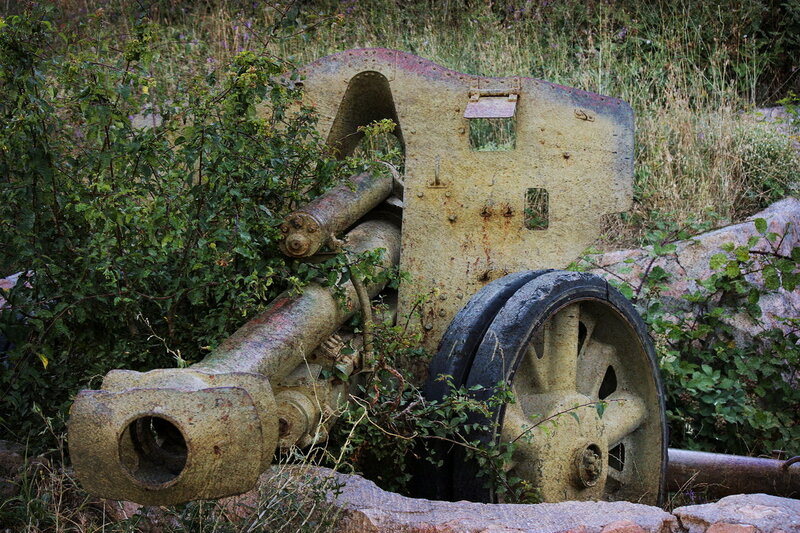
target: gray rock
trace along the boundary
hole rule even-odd
[[[753,220],[763,218],[768,222],[768,231],[785,236],[775,252],[789,257],[793,247],[800,246],[800,199],[787,198],[775,203],[742,223],[722,228],[676,243],[677,248],[675,254],[652,258],[652,247],[612,252],[588,257],[593,267],[590,271],[611,280],[625,281],[637,290],[642,275],[656,267],[660,267],[670,274],[670,279],[660,297],[667,305],[672,305],[678,313],[680,309],[686,310],[682,296],[699,288],[697,281],[709,278],[714,272],[708,267],[712,256],[721,252],[724,244],[733,243],[739,246],[745,245],[751,236],[758,235]],[[758,322],[753,321],[742,312],[735,315],[729,320],[739,332],[738,341],[746,342],[762,331],[774,328],[789,329],[779,318],[800,316],[800,291],[788,291],[781,289],[763,294],[759,301],[763,314]],[[746,275],[748,280],[763,289],[763,281],[758,273]],[[767,242],[760,242],[753,249],[763,252],[771,251]]]
[[[523,505],[433,501],[406,497],[380,489],[372,482],[358,476],[341,474],[325,468],[313,467],[284,467],[284,471],[307,484],[309,479],[326,480],[339,488],[327,491],[327,499],[342,510],[336,533],[368,533],[379,532],[412,533],[558,533],[570,531],[574,533],[666,533],[679,531],[675,517],[659,508],[627,502],[571,502],[552,504]],[[262,476],[261,491],[276,482],[274,472]]]
[[[433,501],[406,497],[380,489],[372,482],[356,475],[344,475],[322,467],[294,465],[273,467],[262,475],[256,488],[244,494],[219,500],[219,509],[236,524],[256,519],[252,524],[264,524],[258,520],[264,515],[278,513],[277,522],[290,531],[296,521],[306,525],[317,524],[320,531],[337,533],[800,533],[800,501],[761,494],[728,496],[716,503],[680,507],[671,514],[659,508],[627,502],[566,502],[554,504],[523,505]],[[142,519],[137,525],[145,531],[157,531],[168,517],[151,509],[125,503],[117,505],[123,513],[113,513],[116,520],[138,513]]]
[[[727,530],[732,532],[738,530],[745,531],[745,528],[721,527],[727,525],[752,526],[762,533],[800,533],[800,500],[784,498],[763,494],[730,495],[714,503],[681,507],[672,511],[687,533],[702,533],[711,528],[721,532]]]
[[[22,468],[25,462],[25,450],[22,445],[8,441],[0,440],[0,478],[12,478],[17,475]]]
[[[17,495],[20,491],[19,478],[25,464],[25,449],[22,445],[8,441],[0,440],[0,502],[11,498]]]

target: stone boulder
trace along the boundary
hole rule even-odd
[[[688,240],[677,242],[675,253],[653,258],[652,247],[592,255],[587,258],[592,272],[608,279],[627,283],[636,290],[640,286],[642,276],[659,266],[670,275],[666,288],[659,296],[664,302],[677,310],[685,309],[684,294],[700,289],[697,280],[708,279],[713,273],[709,266],[712,256],[723,251],[722,246],[729,242],[744,247],[750,237],[759,235],[753,221],[761,217],[767,222],[768,230],[784,237],[770,250],[770,244],[763,239],[753,249],[759,252],[777,253],[788,257],[794,247],[800,246],[800,200],[786,197],[742,223],[725,227],[696,236]],[[763,314],[758,322],[753,321],[743,313],[735,314],[731,321],[740,334],[738,341],[746,341],[766,329],[779,328],[788,329],[780,317],[800,317],[800,290],[790,291],[779,289],[763,293],[759,301]],[[763,289],[763,281],[758,273],[746,275],[747,280]]]
[[[729,496],[716,503],[680,507],[671,514],[660,508],[626,502],[565,502],[553,504],[485,504],[462,501],[450,502],[411,498],[382,490],[372,482],[356,475],[345,475],[323,467],[296,466],[274,466],[261,477],[256,488],[245,494],[219,500],[221,515],[243,527],[265,515],[278,515],[284,530],[295,530],[294,524],[317,525],[316,531],[331,533],[800,533],[800,501],[761,494]],[[134,516],[139,530],[155,533],[181,526],[161,508],[143,507],[127,502],[116,502],[114,512],[108,514],[118,520]]]
[[[25,463],[25,450],[22,445],[8,441],[0,440],[0,501],[10,498],[16,495],[19,491],[17,480],[19,475]]]
[[[783,498],[762,494],[728,496],[714,503],[681,507],[675,509],[673,513],[678,519],[683,530],[689,533],[800,533],[800,500]]]
[[[359,476],[341,474],[326,468],[297,466],[276,468],[261,477],[260,488],[249,493],[229,500],[228,504],[241,509],[253,509],[253,499],[275,487],[297,491],[311,492],[318,491],[317,483],[327,487],[326,499],[340,510],[335,533],[568,533],[667,533],[679,531],[676,518],[660,508],[626,502],[571,502],[552,504],[486,504],[463,501],[450,502],[411,498],[382,490],[375,483]],[[297,485],[286,485],[286,475],[299,481]]]

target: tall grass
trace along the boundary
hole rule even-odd
[[[531,2],[424,1],[408,2],[381,0],[314,1],[253,3],[233,0],[205,1],[196,3],[165,1],[149,3],[141,13],[162,24],[153,41],[163,57],[153,78],[174,83],[193,72],[222,68],[238,50],[251,49],[287,57],[299,65],[336,51],[357,47],[386,47],[409,51],[459,71],[488,76],[525,75],[625,99],[636,111],[637,167],[633,215],[609,218],[608,245],[634,245],[656,218],[668,215],[679,220],[709,212],[724,221],[737,220],[789,192],[793,176],[779,175],[773,180],[784,184],[771,192],[749,176],[743,153],[764,153],[758,143],[781,144],[780,134],[740,135],[754,126],[753,116],[742,113],[781,95],[799,79],[775,80],[775,42],[782,42],[780,35],[765,39],[757,33],[769,14],[770,2],[733,1],[712,3],[685,0],[646,2],[621,1],[605,2],[571,0]],[[136,10],[120,0],[62,0],[66,12],[109,34],[126,35]],[[784,149],[766,151],[793,164],[795,156],[787,142]]]
[[[652,2],[577,0],[530,1],[426,0],[421,1],[375,0],[253,2],[240,0],[202,0],[194,2],[174,0],[58,0],[60,28],[78,31],[82,38],[67,45],[117,49],[132,36],[138,19],[148,21],[151,47],[160,57],[151,67],[152,91],[181,91],[187,79],[223,72],[237,51],[250,50],[277,55],[301,64],[347,48],[380,46],[413,52],[452,69],[485,76],[525,75],[617,97],[630,102],[636,112],[636,145],[635,202],[630,214],[610,218],[605,246],[634,245],[653,223],[667,215],[681,221],[690,215],[736,221],[796,188],[800,163],[788,139],[761,125],[751,112],[756,106],[769,104],[797,85],[800,75],[776,76],[775,64],[780,58],[773,42],[789,42],[791,36],[772,35],[772,41],[757,32],[775,2],[736,0],[715,3],[686,0],[657,0]],[[0,517],[19,512],[30,530],[102,529],[109,526],[105,507],[77,490],[68,473],[45,465],[22,481],[23,493],[14,501],[0,502]],[[218,530],[237,530],[238,525],[223,525],[227,511],[209,503],[184,508],[187,521],[202,519]],[[296,502],[259,500],[255,505],[271,520],[282,516],[270,514]],[[0,17],[21,8],[22,4],[0,0]],[[135,527],[135,523],[123,523],[117,530]]]

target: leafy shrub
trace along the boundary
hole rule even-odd
[[[773,449],[782,449],[791,454],[800,453],[800,427],[796,415],[800,410],[800,324],[796,317],[785,317],[783,329],[765,329],[754,338],[743,339],[734,326],[736,319],[758,323],[761,316],[760,297],[774,291],[795,291],[800,283],[800,247],[795,247],[787,256],[781,235],[768,231],[766,220],[756,219],[755,224],[758,233],[744,245],[727,244],[710,261],[711,276],[696,281],[696,289],[690,290],[676,303],[669,303],[660,297],[671,280],[669,272],[657,264],[658,259],[674,255],[677,249],[676,242],[708,224],[682,226],[662,220],[660,228],[650,233],[649,258],[638,282],[633,284],[612,280],[640,309],[654,339],[667,397],[667,412],[672,447],[748,455],[770,454]]]
[[[761,235],[752,237],[745,246],[725,245],[722,251],[711,258],[710,266],[715,272],[707,280],[700,280],[698,289],[683,298],[692,305],[690,313],[675,316],[651,302],[646,316],[660,345],[660,360],[667,387],[673,444],[726,453],[751,454],[768,454],[774,449],[782,449],[791,454],[800,452],[800,427],[796,415],[800,407],[800,326],[795,317],[785,317],[786,330],[774,328],[764,331],[748,342],[737,342],[732,320],[735,314],[757,322],[762,314],[758,301],[764,293],[779,290],[794,291],[800,282],[800,248],[794,248],[789,256],[781,255],[778,235],[768,231],[764,219],[757,219],[755,225]],[[763,283],[763,289],[756,281],[756,275]]]
[[[22,281],[6,295],[7,302],[0,312],[1,330],[15,347],[0,357],[0,424],[11,436],[22,439],[38,424],[31,407],[39,404],[48,416],[65,412],[72,392],[113,367],[146,369],[197,360],[285,288],[299,288],[331,265],[298,266],[278,253],[279,224],[284,214],[355,169],[329,156],[315,129],[311,111],[298,105],[300,93],[286,73],[291,65],[262,54],[242,52],[223,70],[198,66],[175,93],[160,93],[147,71],[156,54],[149,44],[160,28],[141,19],[121,49],[55,32],[45,13],[16,15],[0,22],[0,251],[0,272],[23,272]],[[143,115],[148,126],[137,125]]]

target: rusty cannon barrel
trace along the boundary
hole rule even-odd
[[[759,492],[791,498],[800,498],[800,456],[785,460],[750,457],[675,449],[669,449],[669,457],[667,481],[669,490],[680,491],[689,488],[703,491],[716,497],[742,493],[755,493]]]
[[[388,197],[392,190],[393,181],[391,175],[376,175],[369,173],[362,173],[333,188],[329,192],[289,215],[281,226],[284,237],[281,243],[281,250],[290,257],[302,258],[314,255],[329,241],[331,235],[345,230]]]
[[[313,442],[315,427],[318,436],[325,407],[347,395],[322,377],[316,355],[320,350],[336,358],[337,331],[362,305],[365,290],[371,299],[383,288],[383,283],[364,284],[350,280],[335,290],[312,282],[299,296],[285,293],[277,297],[265,311],[239,329],[201,362],[184,369],[158,369],[143,373],[117,369],[106,374],[100,390],[80,390],[71,408],[68,433],[70,455],[78,479],[89,492],[105,498],[129,500],[144,504],[173,504],[198,499],[216,498],[248,491],[270,464],[277,446],[290,446],[299,441]],[[381,268],[397,266],[400,253],[400,231],[396,222],[378,218],[357,224],[344,238],[345,249],[352,254],[383,249]],[[370,196],[370,201],[360,202],[360,209],[325,229],[332,232],[348,227],[373,207],[375,192],[367,176],[358,176],[355,191]],[[333,189],[315,204],[335,209],[337,204],[353,200],[340,189]],[[303,213],[316,214],[313,205]],[[385,199],[390,189],[380,189]]]

